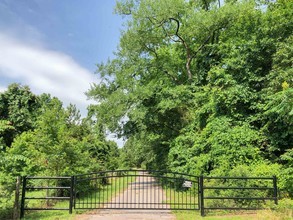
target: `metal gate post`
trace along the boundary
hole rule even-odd
[[[199,187],[200,193],[200,204],[201,216],[203,217],[205,215],[204,210],[204,180],[203,182],[204,178],[201,174],[200,176],[199,182],[200,184],[200,189]]]
[[[25,199],[26,183],[26,177],[25,175],[22,179],[23,182],[22,187],[22,192],[21,203],[20,218],[21,220],[24,216],[25,203]]]
[[[277,206],[278,203],[278,197],[277,182],[277,178],[274,174],[273,178],[273,182],[274,194],[274,201]]]
[[[72,214],[73,205],[74,193],[74,176],[71,176],[70,187],[70,195],[69,210],[69,214]]]

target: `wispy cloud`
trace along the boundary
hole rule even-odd
[[[79,109],[84,113],[86,108],[89,103],[84,93],[89,89],[91,83],[97,82],[97,80],[91,72],[81,66],[69,56],[61,52],[53,51],[40,46],[31,45],[13,37],[0,33],[0,46],[1,50],[0,57],[0,76],[10,79],[13,81],[20,81],[24,84],[30,86],[33,92],[38,94],[43,93],[48,93],[59,98],[67,105],[70,103],[76,104]],[[4,85],[0,85],[1,89]]]

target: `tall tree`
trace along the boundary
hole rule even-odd
[[[98,104],[93,107],[99,117],[110,130],[128,138],[129,142],[137,146],[127,146],[124,153],[129,149],[137,147],[133,152],[150,152],[146,159],[149,167],[196,173],[228,173],[234,166],[254,164],[268,160],[272,163],[291,164],[292,132],[292,59],[293,1],[280,0],[276,1],[227,1],[222,5],[215,1],[160,0],[156,1],[140,0],[142,1],[124,1],[117,4],[117,12],[129,16],[126,27],[122,34],[120,45],[116,58],[98,66],[102,81],[88,92],[89,97],[97,100]],[[132,161],[138,161],[139,157],[134,157]]]

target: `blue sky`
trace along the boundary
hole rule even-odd
[[[65,106],[71,103],[75,104],[84,117],[86,114],[86,107],[94,101],[88,100],[84,93],[89,89],[91,84],[99,82],[98,74],[94,74],[96,69],[96,64],[107,60],[114,57],[113,52],[117,50],[118,45],[123,22],[122,17],[113,13],[116,0],[0,0],[0,92],[4,92],[8,85],[14,82],[24,85],[28,85],[34,94],[48,93],[59,98],[63,102]],[[113,134],[109,134],[107,138],[114,139],[121,147],[124,141],[115,139]]]
[[[86,112],[86,106],[90,103],[84,94],[90,87],[91,83],[99,81],[98,76],[94,73],[96,69],[96,64],[113,57],[113,52],[116,50],[119,43],[120,31],[122,27],[123,18],[113,13],[116,0],[0,0],[0,91],[5,90],[10,83],[15,82],[30,86],[31,90],[36,94],[49,93],[61,99],[65,105],[72,103],[77,105],[84,115]]]

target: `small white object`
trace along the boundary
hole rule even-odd
[[[183,185],[182,186],[187,188],[191,188],[192,186],[192,181],[186,181],[188,180],[184,181]]]

